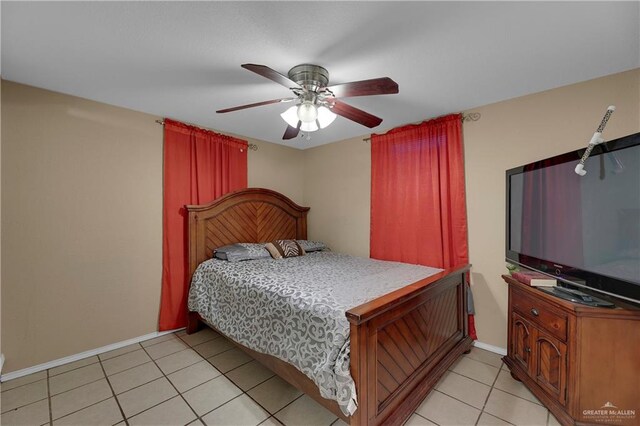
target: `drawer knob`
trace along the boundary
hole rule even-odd
[[[539,312],[536,308],[532,308],[531,310],[531,314],[535,316],[539,316]]]
[[[530,353],[531,353],[531,349],[532,348],[528,347],[526,349],[525,347],[525,352]]]

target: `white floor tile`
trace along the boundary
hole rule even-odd
[[[478,382],[453,372],[448,372],[438,384],[437,389],[441,392],[479,409],[482,409],[490,392],[491,387]]]
[[[216,369],[224,373],[249,362],[254,359],[243,351],[237,348],[233,348],[207,359]]]
[[[486,412],[483,412],[480,417],[478,421],[477,426],[508,426],[511,424],[509,423],[504,421]]]
[[[492,386],[500,369],[498,368],[470,358],[462,357],[452,366],[451,370],[457,373],[480,382],[490,386]]]
[[[190,389],[201,384],[221,375],[222,374],[206,361],[202,361],[168,375],[168,379],[172,382],[179,392],[185,392]]]
[[[47,399],[45,399],[2,414],[0,420],[0,424],[6,425],[24,425],[26,426],[41,425],[49,422],[49,403]]]
[[[416,412],[423,417],[441,426],[451,426],[474,425],[478,418],[481,411],[438,391],[432,391],[418,408]]]
[[[227,373],[227,377],[233,381],[237,386],[246,391],[274,376],[273,372],[255,360],[251,362],[243,365]]]
[[[129,425],[133,426],[140,425],[159,426],[164,425],[168,426],[181,425],[187,425],[197,417],[180,395],[173,398],[135,416],[128,419]]]
[[[5,412],[22,406],[31,404],[37,401],[47,398],[47,380],[40,380],[35,382],[31,383],[2,392],[0,400],[1,412]]]
[[[336,416],[315,401],[307,395],[303,395],[274,415],[275,417],[284,424],[288,426],[290,425],[323,426],[329,425],[336,420]]]
[[[142,348],[107,360],[102,362],[105,371],[108,376],[112,375],[137,366],[152,361]]]
[[[180,335],[180,338],[186,343],[192,347],[210,340],[216,339],[221,335],[207,327],[206,327],[196,333],[190,335],[184,334]]]
[[[27,384],[33,383],[40,380],[47,378],[47,371],[40,371],[42,372],[35,373],[25,376],[4,382],[1,383],[2,392]]]
[[[105,378],[97,381],[66,392],[56,395],[51,398],[51,407],[53,419],[57,419],[112,397],[112,392]]]
[[[407,426],[437,426],[437,425],[430,421],[424,418],[419,415],[414,413],[407,421],[404,425]]]
[[[514,395],[528,400],[537,404],[542,405],[540,401],[533,395],[523,383],[516,380],[512,378],[509,372],[505,371],[500,371],[498,378],[495,383],[494,387],[501,390]]]
[[[155,360],[189,348],[189,346],[181,340],[174,337],[170,339],[144,348],[151,358]]]
[[[267,409],[271,414],[275,413],[294,400],[302,395],[302,392],[297,389],[278,376],[274,376],[263,383],[255,387],[249,391],[247,393],[261,405]]]
[[[491,393],[485,407],[486,412],[515,425],[532,426],[545,426],[547,423],[547,409],[539,405],[494,388]]]
[[[464,356],[493,366],[497,368],[501,368],[502,364],[502,355],[497,354],[493,352],[488,351],[474,347],[472,347],[470,353],[465,355]]]
[[[188,391],[183,394],[190,406],[195,410],[198,415],[203,415],[211,411],[243,393],[242,391],[224,376],[220,376],[207,382]]]
[[[118,395],[117,397],[124,413],[127,418],[131,417],[160,403],[172,398],[177,395],[176,391],[165,377],[156,380]]]
[[[117,349],[98,355],[99,359],[103,361],[131,352],[142,349],[141,348],[140,344],[136,343]]]
[[[250,398],[245,395],[241,395],[216,409],[202,418],[207,425],[221,425],[256,426],[270,417],[270,415]]]
[[[109,399],[88,407],[69,415],[54,421],[54,426],[63,425],[74,426],[107,425],[112,425],[124,419],[114,398],[109,398]]]
[[[166,334],[155,338],[140,342],[141,346],[146,348],[157,344],[171,340],[177,339],[177,338],[174,333],[169,333],[171,334]]]
[[[193,349],[206,359],[230,349],[235,346],[227,339],[222,337],[217,339],[211,340],[201,344],[194,346]]]
[[[560,422],[558,421],[554,415],[550,412],[549,411],[548,422],[548,426],[561,426]]]
[[[52,377],[75,369],[93,364],[99,361],[97,356],[93,356],[86,358],[73,362],[69,363],[50,369],[49,372],[50,377]]]
[[[95,363],[60,374],[49,378],[49,384],[50,394],[55,395],[95,381],[105,377],[101,366],[99,363]]]
[[[278,421],[275,417],[269,417],[269,418],[262,422],[259,426],[282,426],[282,423]]]
[[[109,379],[115,393],[119,394],[162,377],[162,373],[158,367],[151,361],[146,363],[110,376]]]
[[[204,360],[198,353],[191,349],[186,349],[161,358],[156,360],[158,367],[166,374],[170,374],[176,371]]]

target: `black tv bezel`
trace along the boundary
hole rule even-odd
[[[543,168],[569,162],[578,162],[586,150],[585,148],[573,151],[513,168],[506,171],[506,234],[505,245],[506,261],[520,265],[554,277],[569,284],[593,290],[597,292],[622,299],[640,305],[640,285],[629,281],[602,275],[587,271],[551,260],[541,259],[519,253],[510,249],[509,244],[511,240],[510,225],[510,179],[512,175]],[[591,153],[591,157],[640,145],[640,133],[634,134],[596,145]]]

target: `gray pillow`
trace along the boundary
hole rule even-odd
[[[305,252],[311,252],[324,250],[329,248],[328,247],[325,243],[317,241],[303,240],[296,240],[297,243],[303,248]]]
[[[272,258],[262,243],[237,243],[217,248],[214,253],[215,258],[232,262],[269,258]]]

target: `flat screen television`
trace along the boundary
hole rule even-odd
[[[564,282],[640,304],[640,133],[638,133],[597,145],[585,164],[586,176],[579,176],[574,170],[585,150],[577,150],[506,171],[506,260],[555,277]]]

